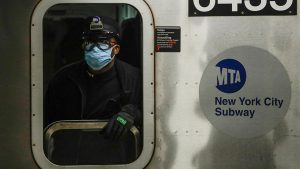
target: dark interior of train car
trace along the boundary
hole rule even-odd
[[[124,4],[60,4],[49,8],[44,16],[43,23],[43,70],[44,94],[47,89],[49,81],[60,68],[73,62],[83,59],[82,41],[83,23],[86,17],[95,15],[100,16],[104,19],[109,18],[117,22],[117,25],[112,25],[119,30],[121,41],[120,45],[121,47],[120,52],[117,57],[135,67],[142,69],[141,59],[142,53],[142,19],[139,12],[132,6]],[[50,133],[51,137],[44,138],[44,150],[47,157],[51,162],[60,165],[81,165],[124,164],[132,162],[138,158],[138,154],[135,149],[140,149],[140,145],[136,146],[132,134],[127,139],[125,143],[111,142],[102,138],[101,133],[101,129],[95,130],[85,130],[85,128],[80,128],[69,130],[63,127],[55,133],[49,127],[45,129],[45,136]],[[131,152],[129,154],[124,152]]]

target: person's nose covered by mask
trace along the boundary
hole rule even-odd
[[[106,44],[101,44],[100,42],[99,47],[96,45],[90,44],[85,47],[84,54],[84,58],[86,62],[89,66],[91,68],[94,70],[100,70],[111,62],[114,58],[115,54],[112,54],[112,52],[113,48],[117,45],[111,47],[107,49],[103,49],[107,47]],[[91,48],[90,49],[90,50],[87,49]]]

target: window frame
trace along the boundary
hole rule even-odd
[[[33,12],[31,20],[31,56],[30,54],[31,62],[31,146],[34,157],[38,165],[42,168],[47,168],[66,169],[70,168],[74,169],[78,168],[83,169],[91,169],[98,168],[113,169],[126,168],[124,169],[144,168],[150,161],[154,151],[155,131],[154,113],[155,109],[154,104],[155,101],[154,88],[154,22],[152,13],[150,8],[146,2],[142,0],[113,0],[115,1],[107,0],[42,0],[36,7]],[[131,163],[122,165],[64,165],[62,166],[51,163],[44,154],[43,143],[43,74],[43,18],[48,9],[55,5],[62,4],[75,4],[73,3],[88,4],[95,3],[99,4],[103,3],[116,4],[127,4],[136,8],[141,15],[143,24],[142,35],[143,53],[142,64],[143,72],[142,70],[143,78],[143,148],[141,154],[138,159]]]

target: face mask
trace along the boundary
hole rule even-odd
[[[101,50],[102,47],[104,48],[104,46],[101,46],[103,44],[100,44],[99,47],[97,46],[92,47],[90,50],[86,50],[84,51],[85,59],[86,62],[89,66],[91,68],[94,70],[100,70],[108,64],[113,60],[113,57],[111,57],[112,49],[115,47],[112,47],[106,50]],[[104,43],[103,45],[105,45]]]

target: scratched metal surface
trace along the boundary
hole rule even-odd
[[[170,0],[162,1],[146,0],[153,9],[156,26],[181,26],[181,43],[182,47],[180,53],[156,53],[156,114],[157,118],[156,125],[156,150],[153,159],[148,167],[150,169],[179,169],[183,168],[196,169],[275,169],[290,169],[299,168],[300,163],[297,157],[300,155],[299,139],[300,133],[299,114],[299,78],[298,74],[299,70],[299,34],[300,20],[299,16],[263,16],[257,17],[253,16],[233,17],[188,17],[188,2],[183,0],[174,2]],[[276,56],[286,69],[290,78],[292,91],[290,107],[284,119],[276,128],[264,136],[253,139],[237,139],[223,134],[213,127],[202,112],[199,102],[199,83],[203,72],[210,60],[226,49],[243,45],[247,45],[262,48]]]
[[[38,0],[24,0],[20,1],[16,0],[10,1],[1,1],[0,10],[0,90],[0,126],[1,130],[0,135],[0,168],[29,169],[39,168],[35,165],[31,152],[30,133],[30,53],[30,23],[31,13]]]

